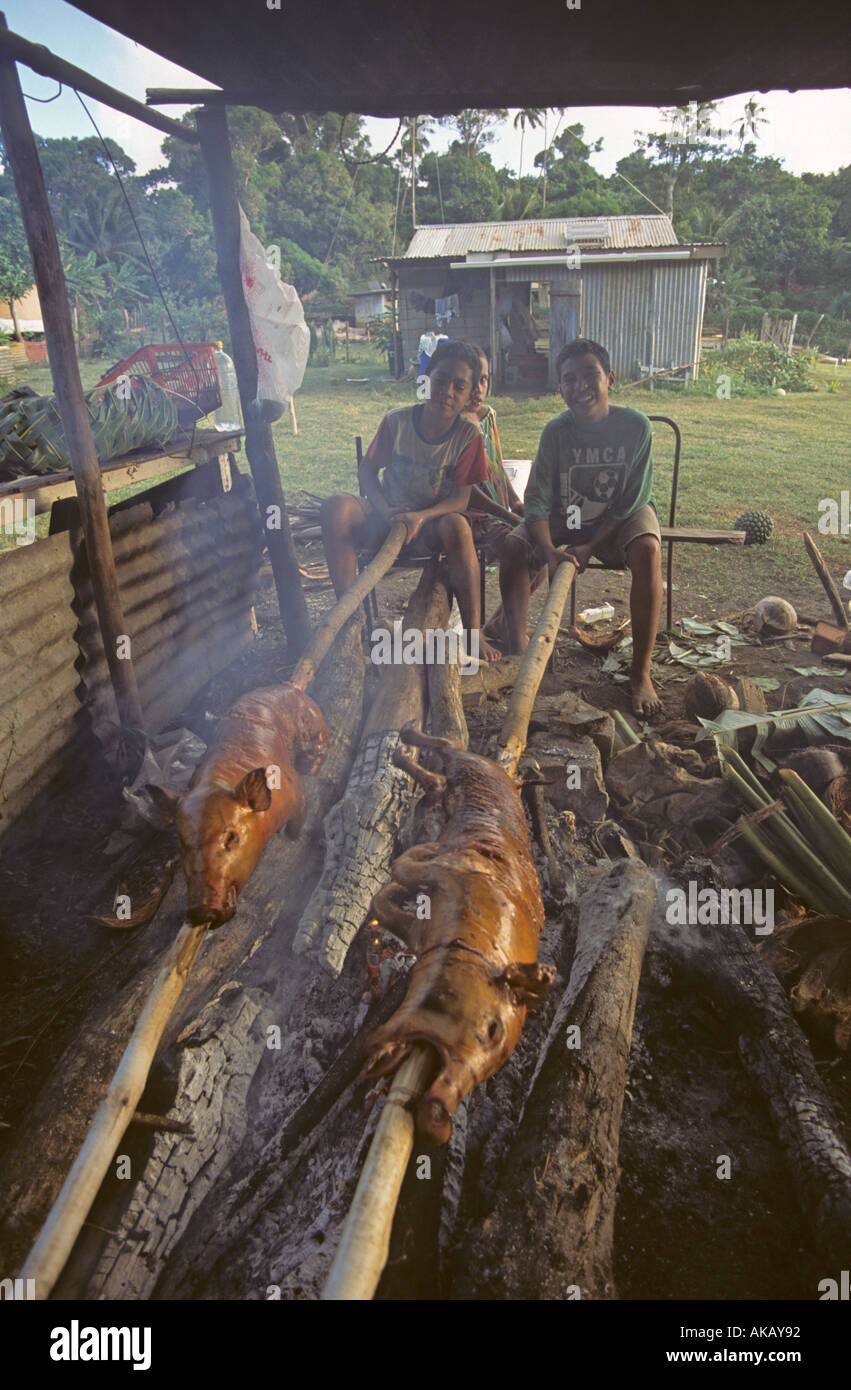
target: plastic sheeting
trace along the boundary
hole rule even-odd
[[[284,408],[302,383],[309,353],[310,337],[301,302],[294,287],[283,282],[277,270],[269,263],[266,251],[251,230],[247,217],[240,206],[240,267],[258,363],[258,402],[271,401]]]

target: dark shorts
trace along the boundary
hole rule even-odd
[[[607,544],[594,549],[593,554],[604,563],[607,568],[627,569],[626,551],[631,542],[643,535],[653,535],[661,542],[661,532],[658,517],[653,507],[647,504],[623,522],[618,532]],[[514,528],[510,535],[525,546],[530,570],[534,572],[546,564],[546,558],[538,545],[532,541],[526,526],[522,524]],[[565,527],[563,517],[551,518],[550,525],[553,544],[557,547],[581,544],[581,532]]]

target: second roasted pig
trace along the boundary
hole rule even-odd
[[[376,1077],[396,1069],[416,1041],[431,1045],[440,1058],[440,1072],[419,1103],[416,1114],[418,1130],[437,1144],[449,1139],[454,1114],[462,1098],[506,1063],[519,1039],[529,1004],[551,986],[555,969],[537,962],[538,939],[544,920],[544,909],[519,790],[513,780],[490,760],[463,750],[458,744],[423,734],[410,724],[400,734],[405,742],[435,752],[443,769],[441,774],[425,770],[401,752],[395,758],[426,790],[426,819],[437,833],[433,842],[413,846],[393,862],[390,882],[373,900],[373,914],[378,923],[403,939],[418,956],[403,1004],[368,1043],[367,1073]]]

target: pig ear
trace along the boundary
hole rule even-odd
[[[147,784],[145,789],[164,822],[169,825],[174,822],[178,804],[180,799],[179,795],[167,789],[154,784]]]
[[[268,785],[266,767],[259,767],[254,769],[245,775],[235,789],[235,795],[238,802],[256,812],[268,810],[271,804],[271,792]]]
[[[552,985],[556,973],[554,966],[537,963],[528,964],[515,962],[508,965],[498,978],[498,982],[506,984],[518,997],[518,1002],[527,1004],[545,994]]]

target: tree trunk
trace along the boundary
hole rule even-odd
[[[626,859],[615,864],[581,899],[577,946],[569,982],[552,1024],[519,1129],[500,1180],[496,1201],[466,1262],[471,1274],[454,1296],[519,1300],[614,1299],[612,1244],[617,1185],[619,1134],[638,983],[656,897],[655,878],[642,863]]]
[[[15,307],[15,301],[14,297],[10,295],[8,300],[13,327],[12,337],[17,342],[23,342]]]

